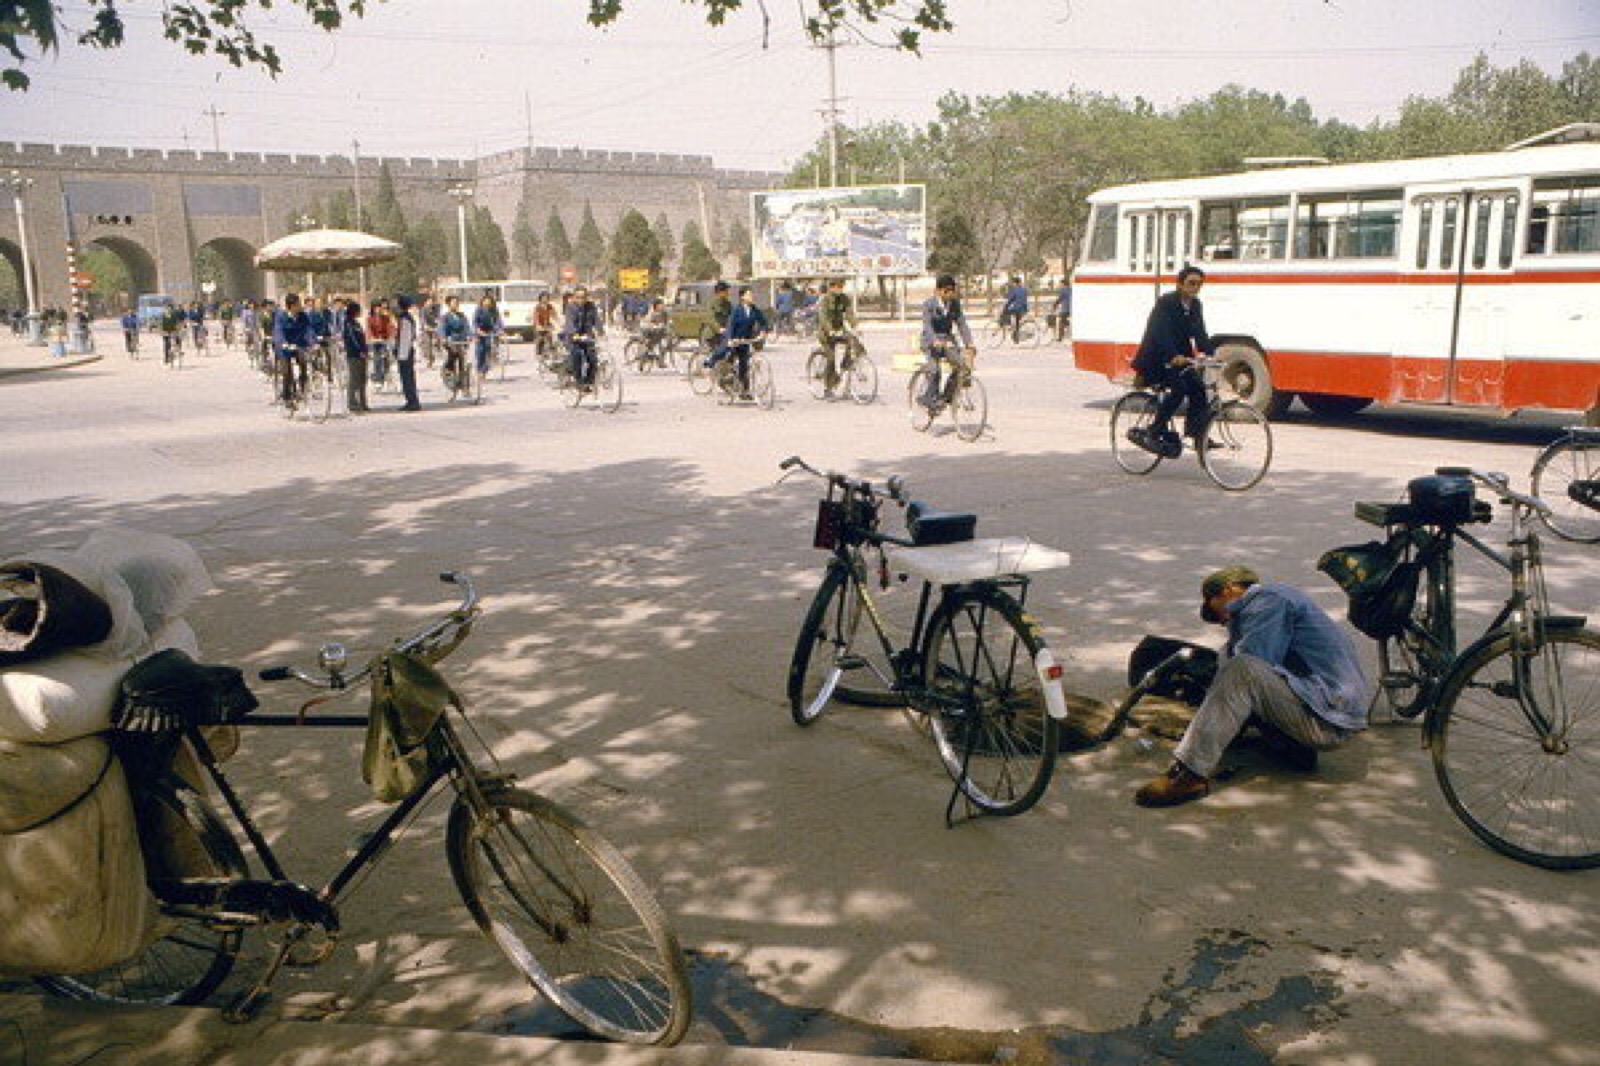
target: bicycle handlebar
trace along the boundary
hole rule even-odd
[[[353,674],[347,675],[342,671],[345,655],[343,646],[328,643],[319,650],[319,671],[312,672],[290,665],[265,668],[258,672],[258,678],[265,683],[293,679],[313,688],[345,690],[370,677],[375,659]],[[409,652],[428,644],[453,628],[467,624],[477,612],[479,598],[470,577],[461,571],[446,571],[439,575],[441,582],[458,585],[462,591],[462,601],[442,618],[391,645],[393,650]]]
[[[859,492],[869,496],[878,494],[870,482],[863,479],[855,479],[843,474],[818,470],[797,455],[791,455],[779,463],[786,476],[798,469],[840,488]],[[889,478],[882,493],[897,503],[904,503],[906,499],[906,485],[903,478],[895,474]]]
[[[1442,476],[1467,477],[1483,485],[1513,507],[1523,507],[1537,515],[1549,515],[1553,510],[1541,498],[1515,491],[1510,486],[1510,479],[1506,474],[1492,471],[1482,471],[1474,468],[1449,466],[1436,468],[1435,473]]]

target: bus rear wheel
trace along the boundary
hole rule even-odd
[[[1223,364],[1221,375],[1221,385],[1242,401],[1254,407],[1269,419],[1277,419],[1286,413],[1294,397],[1293,393],[1274,389],[1270,370],[1263,353],[1251,345],[1239,343],[1218,345],[1216,356]]]
[[[1360,412],[1375,402],[1371,398],[1303,392],[1299,394],[1300,400],[1312,413],[1326,417],[1348,417]]]

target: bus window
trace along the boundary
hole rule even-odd
[[[1535,181],[1527,248],[1528,254],[1576,254],[1600,252],[1600,177],[1575,178],[1566,177]]]
[[[1444,202],[1441,230],[1440,267],[1447,270],[1454,269],[1457,244],[1457,225],[1459,209],[1459,201],[1453,197]]]
[[[1115,260],[1118,217],[1118,208],[1114,205],[1100,205],[1093,208],[1088,245],[1087,260],[1093,262],[1110,262]]]
[[[1488,197],[1480,197],[1476,202],[1472,244],[1471,265],[1473,269],[1483,269],[1488,259],[1488,245],[1491,228],[1491,220],[1492,200]]]
[[[1144,225],[1144,215],[1128,215],[1128,272],[1137,272],[1139,268],[1139,254]]]
[[[1283,258],[1287,248],[1289,212],[1287,197],[1281,198],[1213,202],[1202,205],[1200,255],[1203,260],[1270,260]]]
[[[1374,191],[1327,197],[1305,197],[1301,199],[1296,223],[1295,252],[1297,258],[1393,258],[1398,252],[1398,235],[1403,203],[1400,191]]]
[[[1176,270],[1180,254],[1180,237],[1179,226],[1180,216],[1175,213],[1164,213],[1165,230],[1163,244],[1162,269],[1168,273]]]
[[[1519,203],[1519,196],[1509,195],[1504,198],[1501,236],[1499,250],[1499,266],[1503,269],[1509,269],[1512,264],[1515,241]]]
[[[1141,269],[1146,272],[1153,272],[1156,266],[1155,245],[1157,233],[1156,216],[1152,214],[1145,218],[1143,229],[1143,239],[1141,259]]]
[[[1428,264],[1434,209],[1434,202],[1430,199],[1423,199],[1419,205],[1417,246],[1416,250],[1415,265],[1418,270],[1425,270]]]

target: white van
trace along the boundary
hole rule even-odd
[[[530,342],[534,337],[533,314],[538,296],[542,293],[554,293],[550,283],[540,280],[522,280],[518,279],[446,284],[438,288],[442,300],[454,295],[459,297],[463,311],[467,313],[470,321],[471,309],[475,308],[486,294],[493,296],[499,309],[506,335]]]

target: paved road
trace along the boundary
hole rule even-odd
[[[288,424],[237,355],[192,361],[179,373],[112,355],[90,367],[0,381],[0,545],[71,545],[94,527],[119,523],[177,534],[197,544],[219,587],[193,614],[207,653],[251,667],[309,657],[323,639],[370,650],[446,601],[437,571],[465,567],[481,579],[490,615],[449,666],[498,755],[527,778],[590,815],[646,870],[717,988],[691,1039],[739,1042],[739,1002],[814,1007],[899,1029],[1057,1027],[1064,1061],[1527,1063],[1600,1061],[1600,949],[1595,874],[1559,876],[1521,867],[1482,849],[1449,815],[1410,727],[1378,728],[1304,778],[1241,754],[1239,773],[1208,801],[1165,814],[1135,809],[1130,794],[1165,761],[1128,743],[1066,761],[1042,807],[1019,819],[943,829],[947,783],[930,748],[895,713],[848,711],[798,731],[780,703],[784,668],[822,557],[808,547],[816,496],[809,484],[774,484],[783,455],[877,477],[901,472],[921,498],[981,513],[980,534],[1025,534],[1074,552],[1074,566],[1037,581],[1031,602],[1081,694],[1115,698],[1128,649],[1147,631],[1215,640],[1195,616],[1198,579],[1215,565],[1244,560],[1340,606],[1313,563],[1323,548],[1369,536],[1350,514],[1353,500],[1395,498],[1407,479],[1448,461],[1525,472],[1559,418],[1506,422],[1388,412],[1339,425],[1294,419],[1280,425],[1275,468],[1260,488],[1240,497],[1213,489],[1187,457],[1142,480],[1120,474],[1107,455],[1105,419],[1115,388],[1074,370],[1061,348],[985,356],[994,430],[978,444],[911,432],[903,413],[904,375],[886,372],[900,335],[876,333],[884,401],[867,408],[811,401],[800,384],[801,346],[777,349],[781,406],[769,414],[693,398],[679,379],[631,376],[622,412],[569,411],[520,364],[479,409],[448,408],[430,375],[422,412]],[[344,951],[323,971],[290,975],[279,1010],[354,1022],[492,1028],[520,996],[456,905],[439,845],[440,804],[386,868],[354,898]],[[379,814],[353,773],[360,740],[272,733],[248,737],[235,776],[306,880],[327,874],[356,830]],[[1600,606],[1593,549],[1551,548],[1553,598],[1574,611]],[[1498,586],[1488,569],[1468,562],[1462,580],[1471,612],[1482,618]]]

